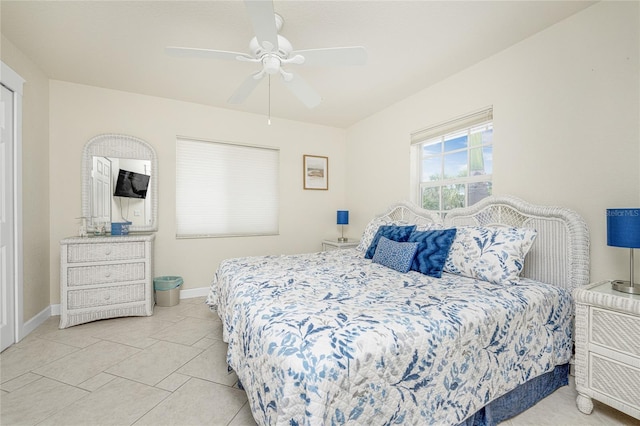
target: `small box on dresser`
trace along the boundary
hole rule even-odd
[[[148,316],[153,314],[154,299],[153,290],[153,242],[156,235],[150,234],[141,235],[67,238],[61,241],[60,294],[61,304],[59,329],[100,319],[128,316]]]
[[[612,290],[610,281],[605,281],[574,290],[574,296],[576,304],[575,371],[576,389],[578,393],[576,402],[579,410],[589,415],[593,408],[592,398],[611,406],[635,418],[640,419],[640,296],[623,293]]]

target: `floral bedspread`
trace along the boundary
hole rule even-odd
[[[570,292],[549,285],[523,279],[518,285],[499,285],[444,273],[439,280],[413,271],[403,274],[362,258],[362,252],[351,249],[311,254],[239,258],[222,261],[216,274],[206,303],[216,309],[223,322],[224,338],[228,343],[227,361],[237,374],[248,396],[254,417],[260,425],[308,425],[457,424],[491,401],[526,381],[569,361],[571,354],[571,321],[573,310]]]

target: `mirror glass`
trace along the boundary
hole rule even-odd
[[[129,232],[144,232],[157,231],[157,186],[158,176],[157,159],[154,150],[148,143],[132,136],[109,134],[94,137],[85,145],[82,169],[82,216],[86,218],[88,231],[92,231],[104,224],[112,222],[131,222]]]

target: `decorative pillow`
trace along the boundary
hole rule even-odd
[[[383,236],[379,240],[372,261],[393,269],[399,272],[404,273],[408,272],[411,266],[419,244],[418,242],[399,242],[393,241]]]
[[[385,225],[390,225],[391,223],[381,218],[376,217],[371,220],[367,225],[361,237],[360,242],[357,248],[359,251],[366,252],[378,230],[379,227]]]
[[[419,246],[410,269],[417,271],[423,274],[437,278],[441,278],[442,271],[457,230],[454,228],[451,229],[424,231],[415,231],[410,234],[408,242],[418,242]]]
[[[442,224],[438,223],[430,223],[426,224],[417,224],[416,227],[416,231],[423,231],[438,230],[442,230],[443,228]]]
[[[466,276],[498,284],[503,283],[514,283],[518,281],[520,273],[524,265],[524,260],[537,235],[537,231],[529,228],[475,227],[462,227],[458,229],[444,266],[444,272]]]
[[[367,259],[373,258],[378,242],[381,237],[385,237],[396,242],[406,242],[411,234],[415,229],[416,225],[406,226],[393,226],[385,225],[379,227],[377,232],[371,242],[364,257]]]
[[[357,250],[363,252],[367,251],[380,226],[401,226],[412,225],[404,221],[391,221],[384,218],[376,217],[368,223],[361,237],[359,245],[357,246]],[[417,225],[416,229],[422,231],[434,229],[442,229],[442,225],[435,223],[431,224]]]

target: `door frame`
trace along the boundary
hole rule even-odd
[[[13,186],[14,240],[13,244],[14,254],[14,301],[14,339],[17,343],[24,337],[23,308],[23,235],[22,196],[22,103],[24,79],[2,61],[0,61],[0,82],[14,93],[14,105],[13,166],[14,181]]]

